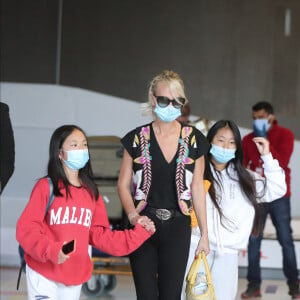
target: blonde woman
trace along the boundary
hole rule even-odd
[[[210,145],[200,131],[188,125],[181,125],[176,119],[180,116],[182,106],[186,105],[188,101],[185,95],[183,82],[179,75],[172,71],[164,71],[151,81],[149,91],[149,101],[143,105],[143,109],[153,113],[154,121],[148,124],[138,127],[126,134],[121,141],[125,149],[119,177],[118,188],[120,199],[128,216],[129,222],[133,225],[144,215],[149,217],[155,222],[156,232],[152,238],[130,256],[130,260],[136,289],[137,299],[142,300],[166,299],[179,300],[183,282],[189,251],[191,232],[191,222],[190,215],[192,203],[195,210],[200,230],[202,234],[196,250],[196,255],[202,250],[209,254],[209,245],[207,232],[205,194],[203,179],[205,162],[204,157]]]

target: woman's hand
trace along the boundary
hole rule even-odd
[[[204,251],[206,255],[208,255],[210,251],[209,244],[208,235],[202,235],[200,239],[195,253],[195,257],[199,257],[198,256],[202,250],[203,251]]]
[[[62,250],[61,249],[58,255],[58,264],[62,264],[63,263],[71,257],[69,256],[65,254],[64,254]]]
[[[146,229],[149,233],[154,233],[156,230],[154,223],[151,219],[146,216],[139,216],[136,222],[137,223],[141,224],[142,227]]]
[[[131,225],[135,226],[137,222],[138,223],[142,225],[141,226],[147,230],[148,232],[153,233],[154,233],[156,229],[154,223],[151,219],[146,216],[142,216],[140,215],[135,211],[128,214],[128,218]]]
[[[269,142],[268,140],[262,137],[256,137],[252,139],[254,143],[255,143],[258,150],[261,156],[262,156],[266,155],[270,153]]]

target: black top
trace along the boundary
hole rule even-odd
[[[147,201],[149,206],[157,208],[164,208],[171,209],[178,208],[178,198],[176,190],[176,169],[179,152],[179,145],[182,138],[182,133],[179,137],[177,152],[170,163],[167,162],[156,139],[151,123],[137,128],[126,134],[121,140],[123,145],[129,154],[134,160],[133,167],[133,171],[135,174],[142,169],[142,164],[136,163],[135,159],[141,155],[141,150],[136,141],[136,139],[142,127],[150,126],[150,132],[149,149],[151,160],[151,186],[149,192]],[[194,161],[198,158],[207,153],[209,146],[208,141],[200,131],[193,127],[192,126],[193,132],[190,136],[195,137],[196,142],[192,145],[190,141],[188,153],[190,158]],[[186,174],[188,173],[192,176],[195,164],[193,162],[185,164]],[[191,128],[188,124],[183,126]]]
[[[148,202],[149,206],[157,208],[165,208],[169,209],[178,207],[177,200],[175,178],[176,164],[176,160],[178,156],[178,147],[175,155],[170,163],[167,162],[156,139],[152,126],[150,126],[150,130],[151,142],[150,152],[152,157],[152,184],[149,193]]]

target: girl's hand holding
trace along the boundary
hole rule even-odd
[[[139,216],[138,221],[137,219],[137,223],[141,224],[142,227],[146,229],[149,233],[154,233],[156,229],[154,223],[151,219],[146,216]]]
[[[253,137],[253,142],[255,143],[258,150],[261,156],[263,156],[270,153],[269,142],[268,140],[262,137],[255,137],[254,139]]]

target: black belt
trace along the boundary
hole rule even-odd
[[[163,221],[165,221],[177,216],[182,216],[182,214],[179,210],[173,209],[160,209],[147,206],[144,210],[153,214],[159,219]]]

